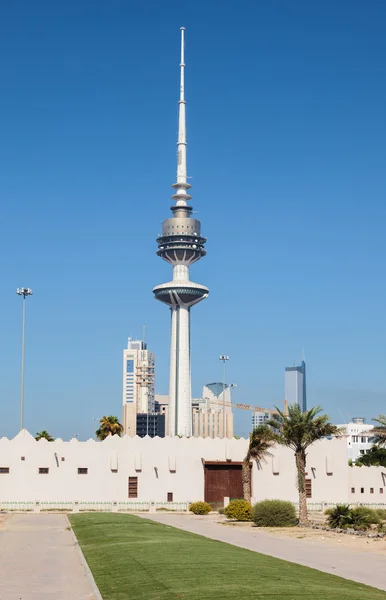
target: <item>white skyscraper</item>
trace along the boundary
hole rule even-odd
[[[208,287],[190,281],[190,266],[206,254],[204,247],[206,239],[201,236],[201,223],[191,215],[193,208],[186,203],[192,198],[187,191],[192,186],[187,182],[185,93],[184,76],[185,69],[184,56],[184,28],[181,28],[181,51],[179,117],[177,152],[177,182],[172,186],[176,191],[172,198],[176,203],[171,207],[172,216],[162,222],[162,235],[157,239],[158,247],[157,255],[173,266],[173,280],[157,286],[153,290],[156,298],[169,306],[171,310],[171,337],[169,393],[169,421],[168,434],[172,436],[177,435],[191,436],[192,432],[191,364],[190,359],[190,308],[208,296]]]
[[[122,417],[124,433],[133,436],[136,434],[136,417],[137,413],[148,413],[154,411],[154,377],[155,357],[153,353],[148,350],[146,344],[141,340],[133,340],[129,337],[128,344],[128,348],[123,351],[123,406]]]

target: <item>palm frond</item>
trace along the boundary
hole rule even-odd
[[[376,419],[372,419],[379,424],[373,428],[372,432],[374,435],[374,443],[378,445],[378,446],[382,446],[386,445],[386,415],[379,415]]]

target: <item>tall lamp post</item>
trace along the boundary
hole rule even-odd
[[[223,438],[225,438],[225,399],[226,379],[226,364],[230,357],[226,355],[220,355],[219,359],[223,362]]]
[[[26,309],[26,297],[32,295],[32,290],[29,288],[19,288],[15,291],[18,295],[23,297],[22,310],[22,354],[21,377],[21,383],[20,406],[20,430],[24,429],[24,367],[25,345],[25,331]]]

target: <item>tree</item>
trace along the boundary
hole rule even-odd
[[[39,441],[41,439],[45,439],[50,442],[54,442],[54,438],[45,430],[39,431],[41,432],[36,433],[35,440]]]
[[[382,448],[378,446],[374,446],[365,454],[360,456],[356,461],[355,465],[360,466],[381,466],[386,468],[386,448]]]
[[[103,416],[100,420],[100,427],[96,430],[95,434],[98,439],[102,440],[106,439],[110,435],[116,435],[121,436],[123,431],[123,427],[116,416]]]
[[[271,429],[267,425],[263,424],[256,427],[250,435],[248,450],[242,466],[242,479],[244,499],[249,502],[251,501],[251,489],[250,466],[250,461],[254,460],[259,468],[263,462],[266,462],[266,458],[272,454],[269,451],[275,442],[275,440]]]
[[[374,435],[374,441],[376,445],[382,446],[386,445],[386,415],[379,415],[377,419],[372,419],[379,425],[376,425],[372,432]]]
[[[273,414],[267,424],[272,428],[276,441],[281,444],[290,448],[294,451],[297,473],[297,485],[299,496],[299,525],[307,525],[308,519],[305,483],[306,475],[306,459],[307,455],[306,451],[315,441],[327,436],[340,434],[340,430],[334,425],[330,423],[327,415],[320,415],[321,407],[317,406],[303,413],[298,404],[293,404],[288,407],[288,417],[276,407],[277,413]]]

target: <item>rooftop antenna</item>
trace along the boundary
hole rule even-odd
[[[345,424],[347,425],[347,422],[344,417],[340,409],[338,407],[337,409],[338,411],[341,416],[344,423]]]
[[[143,342],[145,345],[146,329],[146,325],[143,325]]]
[[[185,89],[184,77],[185,75],[184,48],[184,41],[185,27],[181,27],[181,50],[180,73],[180,85],[179,112],[178,131],[177,154],[177,182],[172,186],[176,191],[172,198],[176,200],[177,206],[187,206],[187,200],[191,200],[191,195],[187,193],[187,189],[191,188],[191,184],[187,183],[187,161],[186,152],[187,148],[186,131],[186,112]]]
[[[303,347],[302,352],[302,362],[305,362],[305,352]]]

